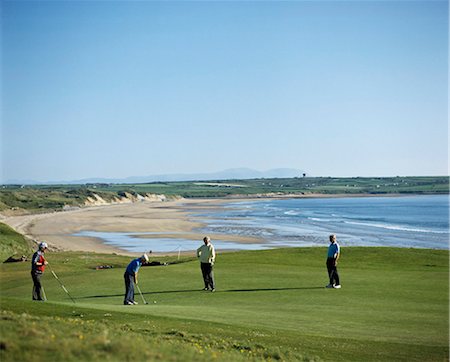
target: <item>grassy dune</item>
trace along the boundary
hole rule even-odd
[[[113,255],[70,253],[49,253],[48,260],[77,302],[73,304],[49,272],[44,275],[43,282],[48,299],[45,303],[31,302],[31,282],[28,263],[3,264],[0,268],[1,292],[1,321],[0,356],[2,361],[35,360],[35,346],[40,346],[42,360],[180,360],[184,361],[207,360],[237,361],[242,360],[302,360],[355,361],[370,360],[439,361],[448,360],[448,291],[448,251],[386,248],[355,248],[344,248],[340,269],[343,288],[339,290],[324,289],[327,280],[323,248],[306,248],[220,254],[216,266],[217,293],[201,292],[202,283],[198,262],[190,259],[174,265],[141,268],[139,285],[150,305],[123,306],[123,271],[130,258]],[[95,270],[95,265],[113,265],[113,269]]]
[[[18,233],[11,228],[7,225],[0,223],[0,262],[2,262],[11,256],[18,257],[25,255],[30,254],[32,250],[30,243],[26,240],[24,236]]]

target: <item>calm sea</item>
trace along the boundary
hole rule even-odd
[[[197,231],[206,234],[221,233],[219,234],[254,236],[261,238],[264,242],[256,244],[243,244],[233,243],[226,240],[213,240],[217,250],[262,249],[278,247],[325,246],[329,244],[328,235],[334,232],[342,246],[386,246],[424,248],[449,249],[449,195],[435,195],[429,196],[379,197],[333,198],[268,200],[221,203],[215,210],[208,209],[206,213],[197,212],[194,216],[204,220],[207,226]],[[75,235],[98,237],[108,244],[128,250],[138,252],[148,250],[160,252],[195,250],[201,242],[194,240],[166,238],[139,238],[139,235],[152,233],[102,233],[90,231],[85,231]]]
[[[268,200],[235,203],[226,205],[223,209],[208,215],[209,226],[203,231],[260,236],[274,244],[282,246],[305,246],[328,245],[328,234],[335,233],[342,245],[367,246],[387,246],[449,249],[449,195],[434,195],[430,196],[381,197],[332,198]]]

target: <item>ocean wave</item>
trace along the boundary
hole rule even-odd
[[[379,224],[348,221],[344,221],[344,223],[348,224],[366,226],[379,228],[393,230],[401,231],[414,232],[424,233],[441,234],[448,234],[448,231],[442,231],[426,229],[416,228],[410,228],[402,226],[396,225]]]
[[[308,217],[308,220],[315,221],[323,222],[327,222],[336,221],[334,220],[326,219],[314,217]]]
[[[292,210],[288,210],[290,211],[285,211],[284,214],[287,215],[296,216],[301,214],[301,212]]]

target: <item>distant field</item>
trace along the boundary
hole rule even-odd
[[[1,361],[35,361],[37,345],[40,360],[89,361],[161,360],[166,361],[246,361],[250,360],[325,361],[448,361],[449,288],[448,252],[443,250],[379,248],[355,248],[345,248],[339,265],[343,288],[339,290],[324,289],[327,282],[323,248],[280,249],[276,250],[219,254],[215,268],[217,293],[201,292],[202,284],[198,262],[189,258],[176,265],[141,268],[140,283],[143,293],[151,305],[123,306],[123,270],[130,259],[123,256],[80,253],[48,253],[48,260],[77,302],[72,303],[48,270],[42,279],[48,299],[46,303],[32,302],[29,263],[1,264],[0,269],[1,294],[0,357]],[[97,265],[112,265],[113,269],[95,270]]]
[[[383,178],[306,178],[270,179],[236,180],[214,180],[206,182],[195,181],[189,182],[157,182],[142,184],[99,184],[77,185],[37,185],[33,186],[11,185],[3,186],[0,190],[0,210],[24,210],[30,212],[53,210],[60,210],[66,207],[76,207],[84,204],[89,198],[93,198],[97,195],[107,202],[126,196],[130,197],[148,194],[162,194],[168,197],[183,197],[187,198],[202,197],[215,197],[279,195],[329,195],[364,194],[449,194],[449,177],[405,177]]]

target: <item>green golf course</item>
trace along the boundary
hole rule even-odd
[[[31,296],[30,262],[1,263],[1,320],[0,357],[2,361],[65,361],[78,360],[139,361],[143,360],[186,361],[210,360],[231,361],[249,360],[324,361],[448,361],[449,292],[448,250],[349,247],[343,249],[339,267],[343,289],[326,289],[325,248],[293,248],[264,251],[244,251],[233,253],[218,253],[215,269],[217,288],[215,293],[201,291],[203,285],[198,261],[193,258],[151,257],[151,261],[169,262],[168,266],[145,266],[140,269],[139,284],[148,306],[136,291],[137,306],[123,306],[123,272],[131,258],[117,255],[67,252],[48,252],[46,256],[52,269],[47,268],[42,280],[47,298],[47,302],[32,302]],[[72,301],[50,271],[55,272],[76,302]],[[15,247],[24,247],[19,235]],[[95,269],[102,265],[113,266],[108,269]]]

